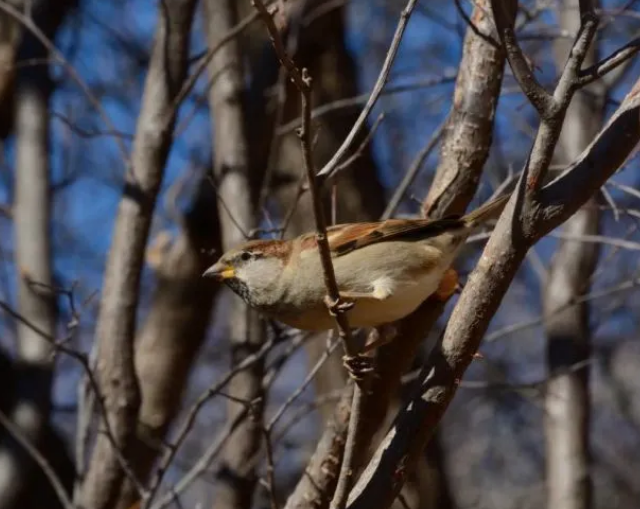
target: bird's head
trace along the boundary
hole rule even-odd
[[[281,277],[289,258],[291,250],[290,242],[279,240],[253,240],[245,243],[228,251],[213,265],[204,272],[203,276],[213,278],[226,284],[249,304],[256,307],[272,304],[276,294],[278,281]]]

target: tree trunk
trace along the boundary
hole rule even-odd
[[[155,244],[147,252],[147,262],[155,270],[157,281],[149,312],[142,328],[136,339],[135,366],[141,393],[141,400],[132,465],[140,480],[147,480],[154,462],[163,449],[167,430],[178,412],[185,387],[195,358],[206,337],[213,301],[220,287],[202,278],[202,274],[213,261],[213,253],[220,253],[220,242],[215,191],[207,180],[202,178],[192,206],[183,219],[179,235],[171,245],[167,246],[164,241],[166,232],[159,232]],[[134,487],[129,480],[119,506],[126,509],[138,499]]]
[[[130,166],[126,171],[123,195],[118,208],[112,243],[107,262],[100,311],[96,328],[96,340],[98,347],[98,360],[97,373],[112,434],[109,438],[104,431],[98,435],[81,495],[85,509],[111,509],[118,506],[124,485],[123,457],[127,462],[135,436],[140,402],[139,388],[134,370],[134,341],[136,314],[139,298],[139,285],[147,241],[157,196],[162,180],[167,157],[172,143],[175,114],[172,104],[186,76],[190,31],[195,4],[195,0],[166,0],[159,12],[158,26],[144,89]]]
[[[589,446],[590,398],[589,387],[589,368],[585,365],[577,369],[576,364],[587,361],[591,354],[589,320],[589,306],[587,302],[571,305],[574,300],[590,291],[590,280],[598,258],[599,244],[562,239],[552,261],[544,294],[545,331],[547,336],[547,362],[550,379],[546,387],[545,400],[546,473],[547,485],[547,507],[562,509],[590,509],[592,500],[591,465]],[[576,159],[592,140],[602,125],[603,117],[603,86],[601,82],[591,89],[596,93],[597,99],[583,92],[576,95],[567,113],[556,155],[557,163],[565,165]],[[593,235],[598,233],[599,214],[595,198],[591,200],[564,225],[564,231],[572,236]],[[567,0],[560,7],[559,17],[560,27],[570,33],[576,33],[579,27],[578,0]],[[562,69],[571,46],[570,40],[560,39],[555,45],[557,68]],[[585,61],[585,67],[595,62],[596,51],[592,48]]]
[[[53,364],[53,342],[56,337],[56,297],[52,289],[52,275],[50,237],[51,200],[49,158],[49,99],[53,88],[47,66],[25,67],[19,71],[17,92],[11,96],[15,50],[19,29],[7,13],[2,13],[0,26],[8,31],[1,33],[0,58],[7,59],[7,68],[0,71],[0,97],[3,101],[1,116],[2,130],[8,130],[4,111],[12,110],[16,137],[15,188],[14,202],[15,262],[19,275],[18,288],[18,312],[24,320],[17,323],[17,361],[20,367],[15,389],[17,395],[10,417],[28,441],[37,446],[42,446],[45,435],[49,430],[50,395]],[[7,439],[0,449],[0,508],[14,508],[23,487],[28,486],[37,465],[16,442]],[[44,1],[34,12],[34,19],[46,36],[52,38],[72,2],[49,3]],[[18,59],[46,59],[47,51],[30,32],[23,36]]]
[[[246,116],[244,63],[240,40],[237,38],[227,43],[216,55],[209,66],[209,75],[213,83],[209,91],[209,101],[214,132],[213,145],[214,169],[219,200],[219,211],[222,235],[222,248],[226,250],[245,240],[245,234],[259,225],[259,212],[256,208],[257,175],[253,173],[247,136],[247,124],[249,120]],[[225,446],[216,478],[214,509],[243,509],[251,506],[256,483],[256,469],[251,460],[260,449],[264,400],[261,390],[265,364],[261,361],[238,373],[229,384],[228,393],[232,398],[247,401],[261,400],[236,428]],[[265,329],[258,314],[234,295],[230,304],[228,331],[232,366],[236,366],[262,346],[265,339]],[[236,0],[206,0],[204,4],[207,39],[210,48],[239,21]],[[229,401],[227,421],[232,423],[244,409],[243,404]]]

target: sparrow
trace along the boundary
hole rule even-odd
[[[452,216],[437,220],[423,219],[391,219],[383,221],[342,224],[327,228],[327,237],[341,300],[350,304],[346,312],[351,328],[376,327],[397,321],[408,315],[434,293],[446,299],[454,292],[457,285],[457,273],[450,267],[469,235],[486,222],[499,216],[509,197],[502,196],[463,216]],[[225,283],[250,306],[270,317],[295,328],[314,331],[335,329],[336,323],[326,303],[327,293],[315,231],[290,240],[252,240],[228,251],[202,275]]]

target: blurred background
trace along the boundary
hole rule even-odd
[[[201,463],[238,409],[253,411],[266,423],[297,389],[328,346],[325,337],[308,337],[247,315],[234,294],[198,276],[224,249],[248,236],[289,237],[314,228],[309,194],[305,192],[298,137],[299,97],[281,71],[263,25],[248,1],[48,0],[0,2],[0,304],[0,410],[41,452],[71,494],[75,480],[92,483],[101,407],[91,396],[85,366],[100,371],[99,356],[120,346],[111,333],[130,337],[142,404],[138,403],[134,468],[141,479],[154,479],[153,466],[199,397],[245,358],[273,341],[260,360],[197,408],[193,422],[159,486],[158,500],[197,466],[197,474],[168,507],[270,507],[269,484],[273,482],[282,505],[300,477],[345,383],[338,347],[272,429],[274,478],[266,484],[268,460],[258,431],[249,429],[240,441],[250,449],[237,456],[228,441]],[[565,383],[583,385],[564,419],[579,418],[587,470],[579,475],[594,488],[588,504],[552,507],[640,508],[640,415],[639,268],[640,168],[634,155],[591,203],[587,228],[555,230],[532,249],[494,319],[480,350],[483,358],[474,361],[400,504],[415,508],[532,508],[546,505],[549,458],[564,445],[550,442],[553,430],[546,417],[553,407],[555,352],[564,351]],[[475,37],[468,20],[482,24],[486,2],[419,1],[414,9],[384,91],[369,118],[370,137],[359,137],[357,155],[330,187],[326,208],[336,222],[378,219],[394,199],[394,217],[419,216],[442,155],[442,140],[468,96],[455,91],[466,37]],[[308,68],[314,80],[315,159],[319,167],[330,158],[350,130],[379,73],[405,2],[396,0],[291,0],[280,3],[276,21],[297,64]],[[537,114],[523,95],[507,66],[501,83],[490,148],[470,209],[481,203],[520,172],[539,124]],[[552,90],[578,27],[577,1],[524,1],[515,25],[518,37],[541,82]],[[577,157],[624,98],[640,73],[638,59],[632,59],[614,73],[577,94],[551,168],[556,173]],[[0,426],[0,509],[60,507],[46,477],[5,426]],[[640,4],[632,0],[602,1],[593,61],[640,35]],[[117,499],[101,505],[76,486],[77,507],[130,507],[138,498],[125,486]],[[206,54],[236,26],[234,54],[223,49],[202,69]],[[128,248],[141,248],[137,272],[124,270],[114,259]],[[460,266],[463,283],[486,237],[473,240]],[[569,272],[577,270],[581,290],[559,305]],[[179,30],[181,22],[188,28],[167,45],[166,55],[157,54],[162,31]],[[236,133],[231,106],[242,103],[242,133]],[[397,190],[412,167],[416,175],[399,195]],[[552,318],[568,309],[574,314],[558,325]],[[132,293],[121,293],[118,285],[129,280]],[[224,78],[226,64],[237,69],[233,78]],[[257,395],[265,396],[256,411],[250,404]],[[131,320],[118,318],[118,308],[130,313]],[[191,90],[183,83],[198,71]],[[449,311],[430,335],[435,338]],[[153,87],[166,77],[165,91]]]

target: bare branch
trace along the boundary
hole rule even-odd
[[[481,340],[507,289],[531,244],[522,234],[522,228],[518,223],[516,212],[523,197],[514,194],[499,220],[478,264],[470,276],[450,319],[442,339],[429,358],[420,375],[420,387],[396,420],[351,494],[349,509],[370,507],[374,500],[379,508],[390,502],[415,459],[415,451],[421,450],[430,437],[456,391],[462,375],[474,357]],[[640,82],[638,82],[608,124],[568,172],[541,190],[541,197],[546,205],[535,226],[535,240],[539,239],[575,212],[627,158],[640,139]]]
[[[543,302],[547,340],[547,364],[550,375],[544,395],[545,417],[547,507],[561,506],[574,509],[587,509],[591,507],[592,494],[589,437],[590,421],[589,370],[588,363],[591,356],[591,348],[589,306],[587,302],[572,306],[565,306],[589,292],[599,253],[599,244],[562,239],[554,256],[544,287]],[[557,162],[566,164],[576,159],[602,127],[604,97],[590,97],[583,93],[577,93],[567,112],[556,152]],[[597,235],[599,228],[599,212],[595,199],[592,199],[564,224],[563,232],[579,237]],[[579,21],[575,14],[579,1],[568,0],[558,8],[557,16],[560,27],[572,32],[576,30]],[[556,67],[561,68],[568,49],[567,40],[555,41]],[[592,47],[585,51],[584,63],[594,63],[596,50]],[[571,369],[580,362],[586,366],[583,370]],[[604,93],[604,87],[599,85],[596,94]]]
[[[540,193],[540,202],[542,206],[540,217],[541,226],[545,231],[549,231],[570,217],[580,205],[596,192],[617,169],[621,167],[637,145],[640,132],[640,122],[638,116],[640,109],[640,81],[633,88],[599,134],[574,163],[567,168],[560,176],[545,186]]]
[[[364,126],[368,116],[378,99],[385,85],[389,75],[403,36],[404,32],[417,1],[418,0],[409,0],[402,12],[391,43],[381,70],[379,75],[370,94],[366,104],[351,130],[340,147],[333,156],[323,167],[317,174],[318,177],[324,177],[331,176],[340,162],[352,145],[360,131]]]
[[[552,95],[539,83],[516,39],[514,28],[515,19],[517,14],[518,0],[490,0],[499,37],[503,45],[515,78],[526,96],[542,118],[546,118],[555,108],[555,102]]]
[[[136,483],[138,491],[143,491],[141,484],[137,482],[132,470],[128,462],[117,445],[114,433],[111,427],[110,421],[106,419],[107,411],[104,403],[105,399],[101,392],[96,375],[93,370],[87,355],[72,348],[66,345],[70,338],[64,338],[58,342],[55,337],[50,336],[36,325],[32,323],[14,310],[6,303],[0,300],[0,308],[15,320],[28,327],[52,344],[55,350],[64,353],[77,361],[82,368],[83,372],[86,376],[87,384],[95,396],[99,412],[105,428],[105,435],[110,442],[116,454],[121,467],[129,478]]]
[[[490,44],[469,28],[466,34],[451,110],[445,126],[443,142],[440,149],[440,158],[434,179],[423,205],[423,214],[427,217],[443,217],[450,214],[462,214],[475,194],[492,143],[494,122],[503,79],[505,63],[505,53],[503,49]],[[497,35],[487,0],[477,1],[470,21],[482,32],[490,34],[494,39]]]
[[[351,333],[346,314],[340,311],[341,301],[335,277],[326,231],[326,222],[318,188],[316,184],[316,179],[312,154],[311,109],[311,87],[312,81],[305,68],[300,72],[289,55],[287,54],[271,14],[267,10],[261,0],[253,0],[253,4],[260,14],[266,26],[277,55],[281,63],[300,92],[302,104],[302,123],[299,133],[307,182],[311,195],[316,225],[316,240],[321,258],[327,293],[330,305],[333,309],[344,348],[348,356],[355,357],[356,353],[351,338]]]
[[[636,38],[621,48],[618,49],[608,56],[587,68],[580,71],[576,86],[583,87],[588,85],[612,71],[628,61],[640,51],[640,38]]]
[[[149,489],[149,493],[145,501],[145,508],[150,507],[161,509],[170,503],[182,491],[191,483],[194,477],[193,472],[198,471],[196,467],[187,473],[183,479],[179,481],[169,496],[164,498],[156,505],[151,505],[165,475],[175,456],[191,430],[200,411],[214,396],[218,395],[223,388],[227,386],[232,379],[242,372],[264,362],[265,357],[273,347],[274,341],[270,340],[263,343],[259,350],[247,356],[229,370],[229,372],[200,395],[189,409],[179,428],[176,436],[171,447],[167,448],[162,457],[154,478]],[[246,416],[246,408],[228,421],[234,423],[223,436],[229,435]],[[208,454],[204,454],[207,459],[206,464],[208,465],[212,459]],[[215,454],[219,451],[223,444],[221,443],[215,448]],[[221,441],[213,441],[218,444]]]
[[[225,45],[232,41],[239,36],[255,21],[259,18],[258,13],[252,13],[227,31],[206,53],[200,60],[191,74],[184,82],[179,92],[173,100],[171,109],[167,114],[165,125],[169,126],[173,122],[172,117],[175,114],[182,103],[194,87],[198,79],[207,68],[218,52],[223,49]]]
[[[327,306],[334,316],[346,355],[345,362],[357,362],[361,357],[358,353],[353,342],[347,316],[338,289],[329,246],[323,207],[317,183],[312,151],[311,112],[311,99],[312,81],[306,70],[299,71],[285,50],[272,18],[260,0],[253,0],[253,4],[260,13],[268,30],[276,52],[280,61],[299,90],[301,97],[302,123],[299,133],[305,171],[313,205],[316,228],[316,241],[323,268],[324,281],[327,289]],[[341,470],[332,506],[338,509],[344,508],[354,472],[358,434],[363,408],[363,389],[359,384],[354,390],[347,441]],[[341,161],[337,157],[336,162]]]
[[[399,94],[421,89],[433,87],[455,81],[457,74],[452,72],[444,72],[441,76],[429,77],[421,79],[412,79],[410,82],[401,84],[388,84],[381,93],[381,97],[391,95]],[[312,120],[320,119],[329,114],[338,111],[349,108],[353,108],[366,103],[371,94],[364,93],[355,96],[338,99],[328,103],[317,106],[312,109],[311,116]],[[296,118],[283,125],[277,127],[275,132],[276,136],[282,136],[300,127],[301,119]],[[400,81],[399,77],[396,78]]]
[[[523,232],[525,236],[534,235],[533,229],[532,210],[536,207],[533,203],[536,194],[542,186],[557,143],[568,107],[577,89],[576,84],[579,78],[579,71],[597,30],[598,20],[594,10],[590,8],[591,2],[585,1],[579,4],[585,10],[581,12],[578,34],[571,48],[559,81],[550,100],[546,99],[540,103],[539,93],[535,93],[531,80],[525,79],[519,83],[525,94],[538,110],[541,118],[541,123],[528,159],[525,164],[524,176],[521,182],[526,200],[524,214],[530,216],[523,224],[524,228]],[[518,62],[510,60],[511,67],[516,75],[523,70],[517,70]],[[506,24],[502,29],[509,33],[509,28]],[[500,9],[500,5],[496,5],[497,0],[494,4],[494,9]],[[517,8],[517,2],[512,2]]]
[[[0,423],[39,466],[45,474],[55,492],[60,503],[64,509],[75,509],[62,482],[49,462],[27,438],[18,427],[14,425],[8,417],[0,410]]]
[[[108,128],[110,133],[117,133],[118,131],[103,107],[99,99],[95,97],[90,88],[73,66],[55,46],[53,43],[34,22],[32,18],[23,14],[9,3],[5,1],[0,1],[0,10],[16,20],[40,42],[47,50],[49,54],[59,62],[75,83],[76,83]],[[115,139],[123,161],[127,167],[129,162],[127,149],[122,139],[117,135]]]
[[[301,395],[311,382],[322,366],[333,352],[338,345],[338,341],[333,341],[327,346],[325,351],[310,370],[301,385],[294,391],[274,414],[265,429],[270,433],[272,432],[275,426],[293,402]]]

